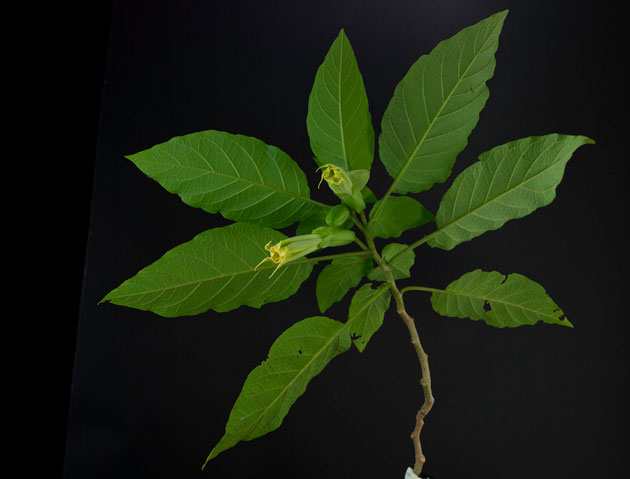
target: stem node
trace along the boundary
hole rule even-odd
[[[373,258],[382,270],[386,279],[390,286],[390,291],[395,300],[397,312],[407,327],[410,335],[410,339],[418,357],[420,363],[422,374],[420,383],[422,387],[424,395],[424,401],[416,416],[416,424],[410,436],[414,447],[415,458],[415,462],[413,470],[416,475],[420,477],[426,458],[422,451],[420,440],[420,434],[424,423],[424,419],[433,406],[434,402],[431,386],[430,370],[429,368],[428,357],[423,348],[416,328],[414,319],[408,314],[405,308],[402,294],[397,286],[391,269],[385,260],[384,261],[376,249],[370,230],[369,225],[363,213],[361,218],[366,227],[364,232],[369,250],[372,254]]]

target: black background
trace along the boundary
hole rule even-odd
[[[442,40],[497,11],[510,9],[501,37],[490,98],[464,152],[459,157],[451,179],[487,149],[513,139],[553,132],[590,135],[598,144],[577,150],[552,205],[447,252],[420,247],[411,283],[440,287],[474,268],[520,273],[542,283],[576,327],[572,330],[542,325],[500,331],[472,321],[440,319],[432,310],[426,296],[410,293],[406,300],[430,357],[436,403],[423,431],[428,473],[437,478],[507,478],[624,477],[628,474],[628,320],[624,313],[627,207],[624,97],[628,86],[620,67],[627,56],[620,14],[597,2],[465,1],[175,2],[149,0],[113,3],[101,104],[103,31],[111,19],[107,8],[93,22],[91,63],[92,91],[84,84],[81,100],[100,113],[86,259],[82,287],[65,460],[66,478],[160,477],[291,478],[401,477],[413,458],[408,436],[421,401],[418,364],[403,325],[392,310],[362,355],[354,349],[335,360],[314,380],[277,431],[223,453],[200,472],[204,458],[221,436],[230,410],[248,372],[263,360],[274,338],[295,321],[318,313],[314,291],[315,273],[289,301],[175,320],[98,302],[110,290],[173,247],[225,221],[189,207],[139,172],[124,156],[182,134],[213,128],[253,136],[286,151],[308,174],[313,198],[332,201],[325,189],[318,190],[305,124],[307,100],[316,70],[340,28],[346,29],[366,84],[375,132],[394,88],[412,63]],[[81,271],[88,219],[86,206],[73,208],[75,218],[75,277]],[[91,183],[95,120],[86,115],[84,125],[83,186]],[[370,185],[380,195],[387,189],[389,177],[376,160]],[[418,197],[434,212],[451,180]],[[343,321],[348,298],[326,313]],[[68,396],[71,346],[67,347],[64,395]],[[423,231],[404,234],[400,242],[411,242]]]

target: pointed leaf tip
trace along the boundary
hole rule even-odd
[[[318,165],[333,164],[348,171],[360,169],[370,170],[374,155],[374,134],[365,86],[351,45],[342,27],[317,71],[308,104],[307,127],[311,147]]]
[[[443,197],[436,215],[437,234],[428,241],[429,246],[449,250],[488,231],[497,230],[510,220],[521,218],[550,203],[555,199],[557,187],[563,178],[565,167],[575,151],[581,146],[593,142],[589,137],[555,134],[518,139],[496,147],[480,155],[479,160],[459,174]]]
[[[291,406],[305,391],[309,383],[336,356],[348,350],[351,344],[351,340],[347,325],[323,316],[318,316],[305,319],[293,325],[278,337],[269,350],[268,358],[248,375],[241,393],[235,403],[226,426],[226,433],[210,453],[205,464],[222,452],[234,446],[241,441],[246,441],[259,437],[276,429],[281,425]]]
[[[436,290],[430,298],[434,310],[443,316],[483,320],[486,324],[499,328],[532,325],[540,321],[550,324],[573,327],[557,304],[552,300],[541,285],[516,272],[506,276],[496,271],[486,272],[478,269],[464,275],[447,286],[445,290]]]
[[[398,85],[382,119],[381,134],[379,138],[379,156],[388,173],[394,180],[391,188],[394,193],[418,193],[446,180],[450,174],[457,156],[463,150],[489,96],[489,91],[486,83],[493,75],[496,62],[494,56],[499,44],[499,37],[506,12],[499,12],[471,26],[465,28],[452,37],[439,43],[430,53],[419,58]]]
[[[257,308],[267,303],[283,300],[295,293],[303,281],[311,274],[312,263],[287,263],[270,281],[268,277],[275,264],[256,269],[256,265],[269,254],[261,244],[265,241],[277,242],[287,238],[284,234],[271,229],[244,223],[235,223],[225,227],[210,229],[165,253],[162,257],[110,292],[103,300],[116,304],[143,310],[148,310],[165,317],[173,317],[198,314],[211,309],[218,312],[228,311],[244,305]]]

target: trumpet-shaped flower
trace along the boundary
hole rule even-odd
[[[270,277],[283,265],[289,262],[305,256],[315,251],[331,246],[339,246],[351,243],[355,239],[355,235],[353,231],[329,227],[321,227],[314,230],[312,234],[295,236],[280,241],[274,244],[270,241],[264,247],[270,256],[264,258],[255,268],[256,269],[264,263],[269,261],[277,265]]]
[[[269,252],[269,256],[265,258],[257,265],[255,269],[265,262],[270,261],[277,265],[270,277],[277,271],[277,269],[288,262],[304,256],[319,249],[323,236],[316,234],[302,235],[289,238],[280,241],[274,244],[270,241],[263,247]]]

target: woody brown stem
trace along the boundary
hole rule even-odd
[[[393,296],[400,295],[400,302],[397,300],[397,310],[409,330],[412,344],[416,352],[420,362],[422,373],[422,377],[420,382],[424,393],[424,402],[416,416],[416,424],[410,436],[414,446],[415,458],[414,473],[419,476],[422,470],[426,460],[421,447],[420,436],[424,423],[424,419],[430,411],[435,401],[434,397],[432,393],[430,372],[428,360],[428,356],[422,347],[415,325],[413,318],[409,316],[404,307],[402,300],[402,296],[398,290],[392,291]]]
[[[413,470],[416,475],[420,475],[426,462],[426,458],[423,453],[420,439],[420,435],[423,427],[425,418],[433,406],[435,399],[432,392],[430,371],[429,367],[428,356],[423,348],[416,328],[414,319],[408,314],[405,308],[403,297],[397,286],[390,267],[378,253],[376,249],[368,228],[366,228],[366,239],[370,250],[376,263],[380,266],[390,286],[390,291],[396,302],[397,312],[408,329],[412,345],[418,357],[420,363],[422,375],[420,383],[422,387],[424,396],[424,401],[420,409],[416,415],[416,421],[415,426],[410,436],[414,447],[415,462]]]

